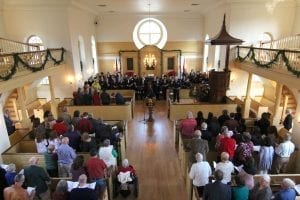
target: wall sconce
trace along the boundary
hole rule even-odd
[[[82,79],[82,74],[77,74],[76,76],[76,80],[79,81],[83,80]]]
[[[72,85],[74,81],[74,76],[70,75],[69,74],[66,78],[67,82]]]

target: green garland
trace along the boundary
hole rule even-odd
[[[273,60],[272,60],[267,63],[263,63],[256,59],[256,54],[255,56],[254,48],[251,46],[246,56],[245,57],[241,57],[240,54],[240,48],[238,45],[237,50],[237,59],[239,62],[243,62],[248,58],[252,61],[259,67],[266,68],[271,68],[273,64],[274,64],[278,61],[280,56],[281,56],[286,66],[288,71],[291,72],[299,78],[300,76],[300,71],[297,70],[292,67],[288,59],[285,54],[286,51],[284,50],[278,50]]]
[[[12,78],[12,76],[16,73],[18,66],[19,68],[19,63],[23,65],[24,67],[33,72],[35,72],[43,70],[48,61],[51,60],[54,62],[54,65],[58,65],[63,62],[64,58],[65,49],[63,48],[61,48],[61,55],[59,60],[56,60],[51,53],[51,52],[48,48],[46,51],[45,59],[41,65],[36,67],[33,67],[21,58],[20,53],[14,53],[13,56],[14,63],[10,69],[3,75],[0,75],[0,79],[6,81]]]

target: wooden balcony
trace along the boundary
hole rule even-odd
[[[254,73],[269,79],[278,81],[278,82],[295,87],[300,88],[300,51],[296,50],[276,49],[262,48],[258,48],[250,46],[239,46],[232,50],[236,53],[234,62],[231,63],[231,65],[249,72]]]
[[[10,90],[14,88],[18,87],[37,79],[42,78],[49,75],[57,73],[63,68],[64,64],[64,56],[65,50],[62,48],[55,49],[48,49],[41,51],[36,51],[16,53],[0,53],[0,90],[1,92]]]

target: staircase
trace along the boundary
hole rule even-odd
[[[289,89],[288,87],[284,86],[283,87],[282,91],[281,106],[285,106],[284,105],[285,98],[289,99],[287,100],[287,104],[286,109],[290,109],[291,110],[293,115],[295,114],[297,106],[297,102],[296,99],[293,94]],[[283,118],[285,115],[285,113],[283,113]]]
[[[13,121],[19,121],[17,105],[17,97],[18,99],[17,89],[14,89],[11,93],[9,97],[8,97],[4,106],[4,110],[8,109],[10,112],[10,116]]]

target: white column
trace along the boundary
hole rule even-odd
[[[51,111],[54,117],[57,118],[58,116],[57,110],[57,106],[55,100],[55,95],[54,90],[53,81],[51,76],[48,76],[49,82],[50,94],[51,98],[50,103],[51,107]]]
[[[250,109],[251,103],[251,95],[250,97],[251,91],[252,77],[252,73],[249,73],[247,86],[246,95],[244,102],[243,114],[243,118],[249,118]]]
[[[21,127],[24,128],[30,128],[31,126],[31,122],[28,115],[25,102],[26,100],[24,87],[19,87],[18,89],[17,87],[18,99],[18,103],[20,107],[21,111],[21,116],[22,118],[21,123]]]
[[[282,95],[282,91],[283,85],[279,83],[277,83],[276,86],[276,92],[275,96],[276,96],[275,106],[273,120],[273,125],[277,126],[279,125],[282,111],[280,108],[281,99]]]

